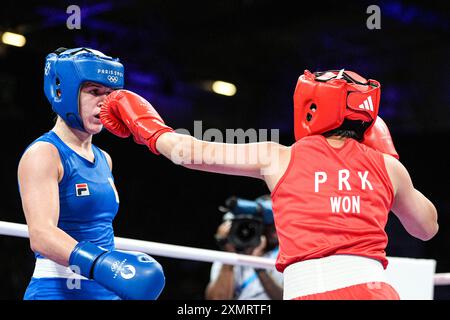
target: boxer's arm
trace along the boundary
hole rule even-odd
[[[289,148],[274,142],[266,142],[242,144],[234,144],[210,142],[199,140],[191,136],[173,132],[169,132],[161,135],[156,143],[156,147],[159,152],[173,162],[184,166],[191,169],[232,175],[247,176],[262,179],[276,175],[279,171],[280,161],[283,155]]]
[[[77,241],[57,227],[59,215],[59,200],[58,181],[59,173],[58,169],[60,162],[58,152],[55,147],[47,143],[42,143],[38,142],[29,148],[25,153],[20,161],[18,169],[18,179],[23,209],[28,227],[31,249],[56,262],[62,265],[68,266],[69,257]]]
[[[273,142],[267,142],[243,144],[231,144],[210,142],[198,140],[191,136],[175,133],[173,129],[167,126],[159,114],[147,100],[131,91],[123,90],[116,90],[107,97],[103,103],[100,114],[101,121],[108,130],[119,137],[124,137],[131,132],[135,141],[140,144],[144,144],[155,154],[161,153],[173,162],[192,169],[225,174],[247,176],[264,179],[268,185],[269,189],[273,188],[278,180],[284,172],[290,157],[290,149]]]
[[[433,203],[414,187],[410,176],[406,168],[397,160],[391,156],[384,155],[387,170],[394,188],[394,200],[392,210],[398,218],[408,233],[415,237],[425,241],[431,239],[437,232],[439,227],[437,220],[437,211]]]

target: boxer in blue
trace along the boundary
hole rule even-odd
[[[111,58],[96,50],[85,48],[66,49],[61,48],[47,56],[44,71],[44,91],[58,117],[53,128],[30,144],[23,154],[18,167],[18,178],[20,194],[29,232],[31,250],[35,251],[36,263],[34,272],[24,296],[26,300],[98,299],[103,300],[132,299],[156,299],[164,288],[165,278],[161,265],[151,257],[143,253],[115,250],[112,222],[118,210],[119,198],[114,183],[111,157],[92,143],[92,137],[101,131],[103,126],[99,118],[100,106],[106,96],[114,90],[124,88],[124,68],[118,59]]]

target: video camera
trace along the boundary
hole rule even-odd
[[[227,212],[222,219],[227,220],[231,220],[231,226],[227,241],[235,247],[237,252],[243,252],[248,248],[252,248],[256,247],[260,244],[261,238],[265,224],[273,224],[273,219],[272,204],[270,198],[263,196],[253,201],[235,197],[228,198],[225,202],[226,207],[222,207],[218,208],[223,212]]]

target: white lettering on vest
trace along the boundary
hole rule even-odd
[[[350,174],[349,170],[345,169],[341,169],[343,170],[339,170],[338,175],[339,173],[339,190],[342,191],[343,189],[342,185],[345,184],[346,188],[346,190],[351,190],[350,184],[349,184],[347,180],[348,180]]]
[[[324,183],[327,179],[327,174],[324,172],[315,172],[315,192],[319,192],[319,185],[320,183]],[[321,177],[320,179],[318,178]]]
[[[330,201],[332,212],[333,213],[339,213],[342,211],[345,213],[350,213],[359,214],[360,212],[360,196],[346,196],[342,197],[330,197]]]
[[[373,190],[373,188],[371,184],[367,178],[369,172],[367,171],[364,172],[364,176],[359,170],[358,173],[359,178],[360,176],[361,182],[361,188],[362,190],[366,190],[366,183],[370,190]]]

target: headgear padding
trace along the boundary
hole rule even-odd
[[[378,113],[380,98],[380,83],[375,80],[367,80],[354,72],[342,70],[337,70],[311,73],[308,69],[299,77],[294,94],[294,127],[296,140],[309,135],[324,133],[337,128],[341,126],[345,119],[354,120],[361,120],[364,125],[366,131],[374,122]]]
[[[57,113],[69,126],[84,131],[84,127],[79,112],[79,94],[82,84],[86,82],[93,82],[114,89],[120,89],[124,87],[124,68],[117,58],[110,57],[96,50],[85,48],[79,48],[69,49],[61,48],[46,57],[44,76],[44,91],[47,98],[51,104],[53,111]]]

